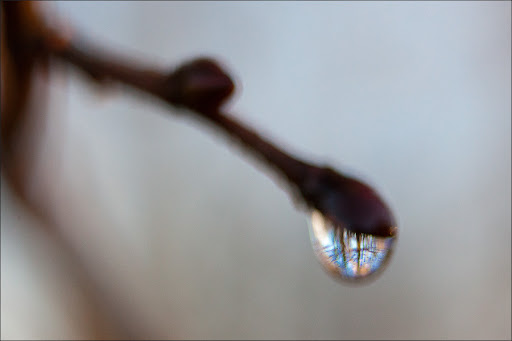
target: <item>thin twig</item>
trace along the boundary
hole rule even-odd
[[[105,53],[105,49],[97,49],[83,39],[74,38],[66,41],[53,31],[49,30],[42,43],[48,53],[76,66],[97,80],[114,80],[135,88],[171,105],[189,109],[188,113],[204,119],[240,142],[248,151],[262,159],[271,166],[298,191],[302,200],[307,206],[318,210],[335,222],[356,233],[364,233],[382,236],[389,236],[395,233],[395,221],[388,207],[370,187],[361,182],[338,173],[329,167],[322,167],[307,163],[288,154],[236,119],[220,110],[223,103],[227,100],[234,90],[234,85],[231,79],[215,61],[203,58],[191,61],[171,71],[142,66],[137,62]]]

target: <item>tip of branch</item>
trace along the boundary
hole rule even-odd
[[[396,222],[391,211],[380,196],[368,185],[358,180],[344,176],[327,167],[314,167],[311,171],[309,178],[304,182],[301,188],[302,193],[307,202],[331,220],[337,223],[341,226],[345,226],[350,232],[369,234],[384,237],[389,237],[396,234]]]
[[[170,90],[166,97],[168,101],[176,105],[180,105],[202,113],[216,113],[221,105],[230,97],[234,90],[234,82],[214,60],[207,58],[200,58],[187,63],[181,66],[172,73],[167,80]]]

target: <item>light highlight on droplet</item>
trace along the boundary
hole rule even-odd
[[[310,227],[310,235],[315,253],[320,262],[328,272],[337,277],[344,280],[352,281],[365,279],[375,274],[380,272],[386,267],[392,252],[396,239],[396,232],[390,237],[380,237],[369,234],[357,233],[351,232],[347,227],[340,224],[335,224],[317,211],[313,211]]]

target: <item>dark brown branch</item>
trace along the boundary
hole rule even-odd
[[[230,78],[217,63],[209,59],[197,59],[185,64],[171,72],[142,66],[138,63],[102,52],[83,40],[74,39],[66,42],[53,31],[49,30],[43,41],[43,45],[49,54],[73,64],[97,80],[109,79],[126,84],[172,105],[188,108],[190,113],[197,115],[236,139],[253,154],[265,160],[267,164],[278,170],[282,177],[297,189],[306,205],[318,210],[335,222],[356,233],[364,233],[382,236],[391,236],[394,232],[395,221],[390,211],[385,204],[369,186],[340,174],[328,167],[321,167],[309,164],[291,156],[240,122],[220,111],[220,107],[229,98],[235,87]]]

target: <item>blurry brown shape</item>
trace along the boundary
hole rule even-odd
[[[19,1],[21,2],[2,2],[1,11],[2,20],[1,41],[1,73],[2,77],[1,90],[2,97],[1,106],[1,131],[2,175],[10,188],[23,207],[39,221],[47,233],[65,253],[73,266],[73,273],[69,274],[80,287],[80,291],[87,297],[88,306],[77,307],[77,309],[86,309],[83,313],[84,319],[81,323],[86,326],[89,333],[83,338],[106,339],[117,339],[129,337],[131,333],[120,326],[119,321],[114,321],[105,311],[103,294],[83,265],[78,255],[62,235],[53,211],[49,210],[29,193],[27,184],[31,181],[30,170],[36,156],[38,143],[43,133],[41,129],[44,125],[44,112],[47,94],[39,88],[35,91],[33,82],[36,76],[45,76],[47,72],[48,58],[40,48],[40,41],[45,29],[44,23],[38,13],[39,2]],[[34,112],[34,102],[40,111]]]

